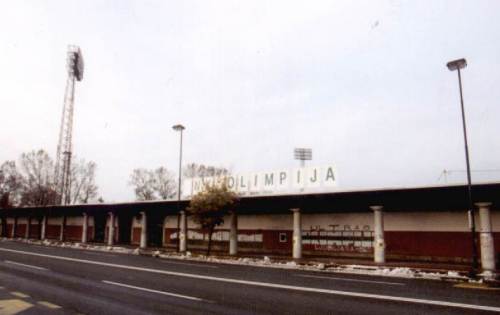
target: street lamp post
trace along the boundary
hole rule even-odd
[[[470,221],[470,225],[472,240],[472,264],[470,274],[471,276],[475,277],[477,273],[478,269],[478,261],[477,238],[475,226],[475,213],[472,201],[472,194],[471,177],[468,146],[467,136],[465,115],[463,97],[461,77],[461,70],[467,66],[467,63],[465,59],[458,59],[447,63],[447,66],[450,71],[454,71],[457,70],[458,74],[460,97],[464,139],[465,149],[466,165],[468,186],[468,216]]]
[[[182,160],[182,155],[183,135],[183,131],[185,128],[182,124],[177,124],[172,127],[174,131],[179,131],[180,133],[180,141],[179,162],[178,189],[177,210],[178,217],[177,220],[177,251],[179,251],[180,243],[180,206],[181,192]]]

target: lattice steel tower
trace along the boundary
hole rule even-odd
[[[58,143],[55,170],[55,186],[57,190],[57,197],[56,204],[61,204],[66,205],[71,203],[71,169],[72,147],[72,139],[73,117],[74,105],[75,81],[81,81],[83,77],[83,59],[79,46],[68,46],[67,61],[67,66],[68,74],[65,93],[63,109],[59,134],[59,139]]]

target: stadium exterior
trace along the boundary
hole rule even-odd
[[[331,257],[366,257],[381,263],[387,260],[417,260],[451,262],[470,262],[472,241],[467,214],[466,186],[462,185],[350,191],[324,193],[241,197],[232,214],[214,232],[214,249],[226,253],[290,255],[296,258],[315,255]],[[187,232],[181,227],[178,231],[178,222],[184,219],[188,201],[182,200],[179,209],[176,201],[164,201],[62,206],[31,207],[0,209],[0,232],[3,237],[64,240],[68,241],[134,245],[142,247],[162,247],[176,251],[179,236],[190,251],[206,247],[207,235],[187,217]],[[500,182],[473,185],[473,197],[476,208],[476,218],[481,261],[483,270],[494,270],[500,256]]]

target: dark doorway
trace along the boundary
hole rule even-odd
[[[131,235],[132,223],[133,215],[131,214],[121,214],[119,215],[118,215],[119,237],[119,243],[124,244],[130,244],[131,240]]]
[[[148,242],[148,247],[163,247],[163,226],[164,216],[160,215],[150,215],[148,212],[147,216],[147,220]]]
[[[0,216],[2,231],[1,236],[3,237],[7,237],[7,224],[6,220],[7,221],[5,217],[3,215],[1,218]]]
[[[106,214],[102,213],[96,213],[94,216],[94,225],[95,233],[94,242],[104,242],[105,238],[106,217]]]

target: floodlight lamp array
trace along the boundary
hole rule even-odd
[[[312,160],[312,150],[307,148],[295,148],[294,151],[294,156],[296,160]]]
[[[68,49],[67,66],[69,75],[73,76],[75,77],[77,81],[81,81],[83,78],[84,65],[83,60],[82,54],[80,48],[77,46],[69,46]]]

